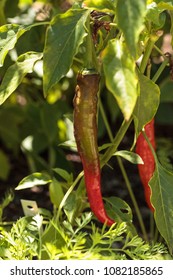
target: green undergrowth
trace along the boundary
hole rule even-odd
[[[41,260],[45,259],[56,260],[90,260],[94,259],[101,260],[162,260],[171,259],[166,247],[163,243],[149,243],[144,241],[138,234],[134,234],[133,228],[131,226],[128,222],[120,222],[108,228],[104,225],[101,227],[95,223],[94,218],[90,212],[83,213],[72,222],[68,222],[68,216],[63,215],[63,218],[57,219],[57,210],[53,216],[42,208],[42,213],[39,213],[32,217],[21,217],[15,222],[1,222],[0,231],[0,260]],[[1,203],[1,213],[3,212]]]

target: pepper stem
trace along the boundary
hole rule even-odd
[[[103,156],[101,160],[101,167],[102,167],[109,161],[112,156],[116,151],[119,145],[124,137],[126,132],[132,121],[133,117],[131,116],[129,120],[127,121],[124,120],[118,132],[112,142],[112,144],[107,150]]]
[[[88,34],[86,38],[85,39],[85,45],[86,49],[83,63],[84,69],[89,69],[87,70],[94,69],[98,69],[98,63],[97,58],[93,41],[92,36],[90,24],[90,18],[89,16],[86,22],[86,30]]]
[[[140,70],[143,75],[144,73],[148,63],[149,58],[151,54],[151,53],[156,41],[157,41],[162,34],[159,32],[155,33],[157,34],[152,34],[149,39],[144,53],[140,66]]]

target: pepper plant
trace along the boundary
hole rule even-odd
[[[31,24],[5,24],[0,27],[1,46],[0,51],[0,65],[3,67],[7,55],[21,39],[24,34],[41,25],[45,26],[44,41],[44,47],[40,52],[28,51],[19,55],[14,63],[8,67],[1,82],[0,91],[0,105],[6,101],[22,82],[24,77],[33,71],[35,63],[39,61],[43,62],[43,92],[45,99],[61,80],[72,72],[76,81],[74,88],[74,113],[73,117],[75,142],[61,143],[65,148],[74,149],[79,153],[84,170],[75,179],[65,170],[55,168],[47,173],[33,173],[22,180],[16,188],[18,190],[30,187],[50,183],[50,196],[56,210],[55,221],[60,224],[65,214],[71,223],[89,206],[100,222],[112,227],[126,221],[131,237],[137,233],[133,223],[132,210],[126,202],[118,197],[105,198],[104,203],[101,194],[101,169],[108,165],[111,158],[116,157],[127,185],[128,191],[145,240],[148,238],[134,193],[126,173],[123,163],[125,159],[131,164],[137,164],[147,203],[151,210],[157,228],[172,255],[173,251],[173,202],[173,174],[167,166],[162,163],[157,155],[157,142],[154,131],[154,119],[157,115],[160,103],[160,88],[157,83],[163,71],[167,68],[170,81],[172,73],[172,52],[163,53],[162,44],[166,33],[171,34],[173,27],[173,1],[148,0],[86,0],[84,1],[74,1],[72,6],[64,12],[59,11],[54,7],[50,21],[37,21]],[[118,105],[122,122],[115,135],[108,121],[101,99],[103,94],[113,97],[111,109],[115,106],[115,112]],[[98,135],[97,122],[99,118],[98,112],[101,112],[110,142],[98,147]],[[134,136],[129,150],[118,150],[128,130],[132,125],[134,129]],[[161,63],[156,70],[153,66],[153,60],[156,55]],[[59,183],[55,174],[63,178],[63,183]],[[89,205],[87,203],[84,186],[86,186]]]

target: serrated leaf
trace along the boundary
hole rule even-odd
[[[120,150],[122,151],[118,151],[114,153],[115,156],[119,156],[122,157],[130,162],[134,164],[143,164],[143,161],[141,157],[137,154],[136,153],[124,150]]]
[[[109,42],[107,46],[103,52],[103,66],[105,74],[106,84],[107,87],[116,99],[121,110],[126,120],[129,119],[134,109],[136,102],[138,93],[137,84],[137,79],[135,69],[136,65],[134,60],[129,53],[125,45],[119,40],[114,39]]]
[[[52,20],[51,24],[48,28],[44,51],[43,66],[44,73],[43,82],[45,96],[51,88],[54,85],[68,72],[72,64],[73,59],[84,39],[88,35],[85,27],[85,23],[89,15],[89,11],[84,10],[70,10],[63,14],[59,14]]]
[[[152,178],[151,179],[149,183],[150,186],[152,191],[151,200],[151,202],[155,209],[154,215],[157,227],[160,233],[166,241],[171,252],[173,252],[173,173],[172,173],[166,169],[157,161],[156,162],[156,168]]]
[[[36,173],[38,172],[34,173],[28,176],[21,180],[17,187],[16,186],[15,190],[20,190],[28,188],[31,188],[38,185],[44,185],[52,181],[51,180],[51,179],[49,175],[44,173]]]
[[[33,71],[33,67],[36,61],[40,60],[42,57],[42,53],[30,52],[20,55],[17,60],[12,66],[10,66],[7,70],[0,86],[0,105],[5,102],[5,101],[15,90],[22,81],[24,77],[27,73],[31,73]]]
[[[160,102],[160,90],[158,86],[148,78],[142,74],[140,73],[139,73],[140,93],[139,97],[138,98],[134,112],[135,118],[135,126],[137,134],[141,131],[145,124],[146,124],[151,121],[156,113]]]
[[[131,54],[134,56],[136,55],[136,49],[139,36],[139,35],[143,28],[143,23],[146,12],[146,0],[125,0],[127,1],[122,0],[118,0],[117,5],[117,15],[118,25],[119,27],[123,32],[126,42],[127,45]]]

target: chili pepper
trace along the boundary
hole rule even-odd
[[[144,163],[143,165],[139,164],[138,167],[139,173],[142,183],[144,187],[145,198],[148,205],[152,212],[154,209],[150,201],[151,191],[151,190],[148,184],[154,172],[155,168],[155,164],[154,157],[148,144],[142,133],[141,132],[137,139],[136,148],[136,153],[139,154],[142,159]],[[145,132],[150,142],[154,149],[155,151],[156,147],[155,142],[154,123],[154,119],[152,119],[149,123],[145,125]]]
[[[110,226],[115,222],[107,216],[104,206],[102,198],[101,189],[101,177],[99,155],[97,141],[97,124],[96,120],[97,110],[97,94],[99,89],[99,85],[100,77],[98,73],[83,72],[83,73],[78,74],[77,79],[76,93],[73,101],[74,105],[74,134],[76,141],[78,151],[83,165],[85,182],[87,194],[91,209],[100,222],[105,223]]]

